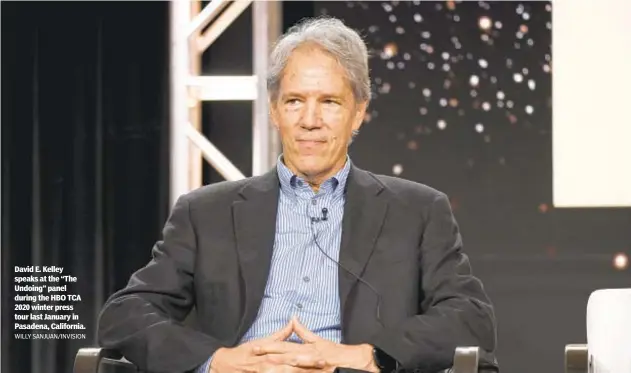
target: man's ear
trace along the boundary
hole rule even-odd
[[[279,129],[278,120],[278,110],[276,105],[276,101],[271,100],[271,98],[268,98],[268,107],[270,119],[272,123],[277,130]]]
[[[361,126],[363,123],[368,105],[368,101],[365,101],[358,104],[357,105],[355,112],[355,116],[352,129],[358,131]]]

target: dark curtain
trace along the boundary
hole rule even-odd
[[[94,345],[96,319],[101,306],[108,295],[125,284],[130,274],[150,258],[150,249],[161,230],[168,211],[168,2],[58,3],[2,2],[2,354],[2,372],[70,373],[77,348]],[[76,283],[70,284],[68,293],[81,295],[81,302],[69,302],[86,328],[87,340],[16,341],[14,334],[14,266],[55,265],[64,267],[64,273],[79,278]]]

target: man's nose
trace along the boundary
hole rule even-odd
[[[305,107],[301,123],[302,127],[308,129],[313,129],[321,127],[321,120],[320,111],[317,103],[308,103]]]

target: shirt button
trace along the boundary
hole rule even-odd
[[[298,309],[302,309],[303,307],[304,306],[300,303],[296,303],[298,304],[296,305]]]
[[[303,277],[303,279],[304,282],[309,282],[310,280],[311,279],[307,276]]]
[[[312,204],[315,205],[317,204],[317,201],[314,197],[312,200]]]

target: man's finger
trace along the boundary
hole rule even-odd
[[[277,331],[269,336],[265,338],[263,338],[264,340],[277,341],[282,341],[290,337],[293,332],[293,323],[290,321],[281,329]]]
[[[303,340],[306,343],[314,343],[321,339],[318,335],[310,331],[309,329],[299,322],[297,318],[293,318],[293,330],[299,338]]]
[[[304,350],[305,346],[301,344],[290,342],[279,341],[275,342],[269,342],[264,344],[258,345],[255,349],[255,355],[276,354],[280,354],[297,353],[301,351],[299,350]]]
[[[251,351],[254,355],[263,355],[266,353],[261,350],[261,346],[267,344],[271,342],[278,342],[286,340],[293,332],[293,322],[289,321],[283,328],[268,336],[251,342],[252,346]]]
[[[277,354],[267,354],[267,360],[271,363],[281,365],[288,365],[296,368],[309,369],[321,369],[326,367],[326,361],[320,357],[312,353],[306,352],[289,352],[291,353]]]

